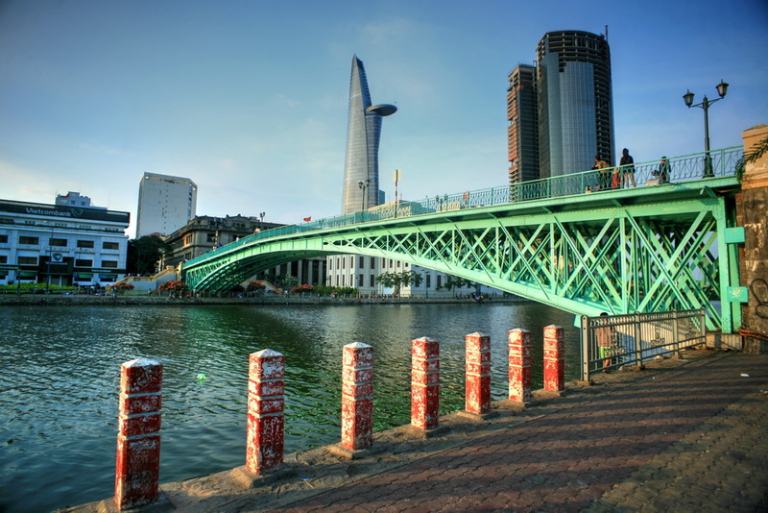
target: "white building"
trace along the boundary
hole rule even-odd
[[[126,269],[128,237],[125,233],[130,223],[130,213],[97,208],[42,204],[0,200],[0,284],[35,283],[58,285],[104,286],[115,282],[125,275]]]
[[[140,185],[137,220],[136,238],[153,234],[168,235],[184,226],[196,216],[197,185],[190,179],[144,172]]]

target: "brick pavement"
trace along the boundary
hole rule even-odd
[[[494,511],[768,511],[768,396],[759,392],[768,386],[768,358],[733,354],[699,361],[629,384],[614,384],[611,391],[598,386],[532,409],[543,417],[496,432],[403,467],[269,511],[307,512],[312,511],[431,512]]]
[[[375,446],[383,450],[359,461],[340,461],[321,448],[288,456],[293,475],[246,490],[234,485],[228,472],[160,486],[178,511],[232,513],[265,511],[284,512],[413,512],[526,511],[645,512],[768,512],[768,391],[768,356],[694,351],[684,361],[666,360],[643,372],[620,372],[596,377],[596,386],[571,388],[565,396],[543,400],[521,412],[508,411],[503,404],[494,404],[501,416],[483,423],[473,423],[454,415],[441,420],[453,430],[437,439],[413,440],[401,429],[376,434]],[[94,504],[66,510],[77,513],[95,511]]]

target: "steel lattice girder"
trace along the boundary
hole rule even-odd
[[[667,186],[664,190],[645,188],[645,194],[626,195],[596,194],[587,199],[531,202],[390,220],[285,236],[238,248],[185,269],[187,282],[194,288],[220,291],[242,282],[256,272],[292,260],[326,254],[354,254],[390,258],[447,273],[525,297],[580,315],[612,314],[705,308],[711,328],[720,327],[727,333],[740,324],[739,309],[724,301],[729,286],[737,284],[735,252],[724,243],[723,231],[732,220],[725,197]]]

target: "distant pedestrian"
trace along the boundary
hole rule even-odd
[[[611,364],[611,358],[612,354],[611,347],[611,327],[607,326],[602,326],[595,329],[595,336],[600,358],[603,360],[603,372],[605,373],[609,372],[609,368]],[[609,315],[605,312],[600,313],[601,324],[606,324],[609,320],[601,318]]]
[[[599,155],[595,155],[595,162],[591,170],[597,171],[598,183],[597,190],[609,190],[611,185],[611,177],[610,170],[607,163]]]
[[[671,166],[666,156],[662,156],[659,171],[660,183],[669,183],[671,175]]]
[[[629,153],[628,149],[624,148],[622,151],[622,156],[620,160],[620,168],[622,177],[623,187],[630,187],[629,183],[631,182],[631,187],[636,187],[634,175],[635,170],[634,165],[634,159]]]

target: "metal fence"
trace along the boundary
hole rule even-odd
[[[698,310],[640,313],[621,315],[603,315],[595,317],[581,316],[582,380],[587,381],[590,374],[617,369],[622,367],[635,365],[642,366],[644,362],[659,356],[665,356],[682,349],[704,343],[706,334],[705,312],[703,308]]]
[[[192,260],[185,265],[203,261],[220,253],[260,240],[320,230],[337,228],[360,223],[430,214],[558,197],[573,196],[589,193],[610,193],[613,189],[613,176],[615,170],[618,184],[623,184],[628,179],[627,174],[631,170],[637,185],[672,183],[735,175],[743,155],[743,148],[739,146],[665,159],[666,165],[661,159],[633,164],[630,170],[627,166],[607,168],[603,177],[599,171],[582,171],[560,176],[484,189],[429,197],[422,200],[394,202],[365,210],[262,231],[248,236]],[[659,171],[667,168],[667,176],[663,180]],[[610,190],[606,190],[605,183],[610,183]]]

